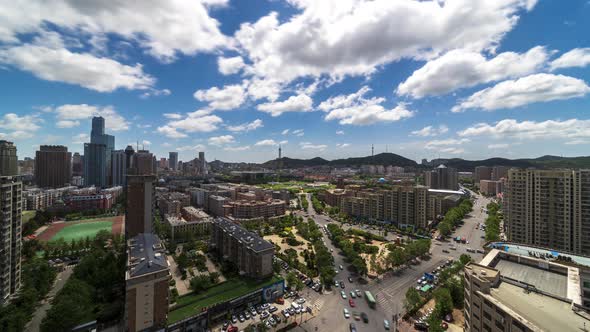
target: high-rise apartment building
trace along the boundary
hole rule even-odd
[[[484,166],[476,166],[474,172],[474,182],[475,184],[479,184],[481,180],[491,180],[492,176],[492,167]]]
[[[35,181],[38,186],[42,188],[56,188],[65,186],[65,184],[70,183],[71,175],[71,163],[72,157],[66,146],[57,146],[41,145],[39,151],[36,151],[35,162],[35,168],[34,172],[35,176]]]
[[[153,221],[155,209],[156,177],[154,174],[152,160],[152,154],[145,150],[141,150],[134,154],[133,167],[127,169],[127,180],[126,195],[127,203],[125,229],[127,239],[135,236],[141,233],[151,233],[153,230]]]
[[[495,181],[499,181],[500,179],[505,178],[510,167],[506,166],[496,166],[492,168],[491,180]]]
[[[171,277],[169,265],[163,245],[158,236],[148,233],[141,233],[127,240],[127,259],[125,279],[126,283],[125,319],[126,331],[132,332],[139,331],[155,331],[164,330],[166,326],[169,301],[169,281]]]
[[[261,279],[273,275],[272,263],[275,249],[274,245],[263,239],[256,234],[247,230],[225,218],[216,218],[212,225],[210,245],[212,249],[220,258],[228,260],[235,264],[239,271],[240,275],[248,277]]]
[[[16,147],[10,142],[4,141],[0,141],[0,164],[2,173],[0,175],[0,288],[0,305],[5,304],[11,296],[17,292],[20,287],[21,259],[22,199],[22,183],[16,175],[17,169],[17,164]]]
[[[18,171],[17,167],[18,163],[16,150],[16,146],[11,142],[4,140],[0,140],[0,176],[11,176],[18,175]]]
[[[124,150],[113,150],[111,156],[111,185],[116,186],[126,186],[126,181],[127,169],[128,167],[126,162],[127,158]]]
[[[581,254],[590,255],[590,170],[551,170],[517,169],[513,168],[508,171],[508,177],[504,194],[504,208],[506,231],[509,241],[528,244]]]
[[[83,159],[81,155],[77,152],[75,152],[72,157],[72,176],[83,176],[83,170],[84,172],[83,163]]]
[[[457,170],[453,168],[449,168],[441,164],[435,169],[424,173],[424,182],[426,186],[432,189],[458,190],[458,175]]]
[[[177,170],[178,168],[178,152],[169,152],[169,155],[168,166],[170,170]]]

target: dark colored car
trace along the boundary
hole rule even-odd
[[[364,312],[362,312],[361,315],[361,317],[364,323],[368,323],[369,319],[368,320],[368,315]]]
[[[349,324],[350,332],[357,332],[357,331],[356,327],[354,323],[351,323]]]

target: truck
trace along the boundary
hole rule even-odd
[[[375,299],[370,291],[365,291],[365,298],[370,308],[375,309],[376,303]]]

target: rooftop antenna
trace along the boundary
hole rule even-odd
[[[136,149],[139,150],[139,142],[137,139],[136,144]]]

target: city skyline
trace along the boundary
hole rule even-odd
[[[116,136],[115,151],[139,143],[159,157],[178,151],[178,160],[189,161],[204,151],[210,160],[262,162],[276,158],[281,143],[283,156],[294,158],[322,157],[326,159],[369,155],[373,144],[376,153],[390,151],[414,160],[440,158],[485,159],[489,157],[521,158],[554,155],[573,156],[588,155],[590,125],[587,110],[590,105],[588,77],[590,73],[589,23],[590,5],[587,1],[570,2],[565,6],[556,2],[513,0],[494,2],[352,2],[260,1],[254,6],[234,1],[199,1],[189,6],[176,1],[150,6],[95,4],[92,8],[79,4],[52,3],[18,7],[0,3],[0,8],[22,20],[0,22],[0,64],[3,74],[0,80],[5,88],[4,111],[0,118],[0,138],[16,142],[19,158],[33,157],[41,144],[66,145],[70,153],[83,153],[83,143],[90,142],[91,118],[100,115],[106,118],[106,133]],[[458,21],[459,9],[469,5],[470,10]],[[134,12],[136,20],[130,21],[121,12]],[[49,15],[56,10],[65,13],[58,18]],[[155,29],[154,20],[166,22]],[[100,16],[99,12],[109,13],[110,19]]]

